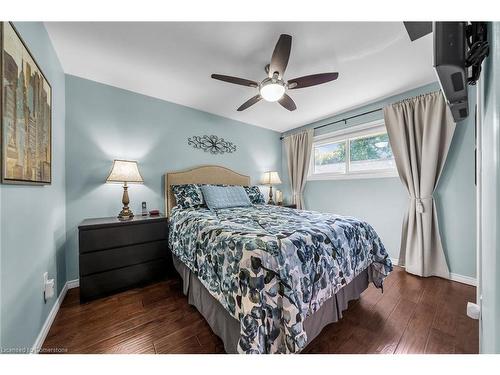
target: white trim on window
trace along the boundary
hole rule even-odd
[[[313,144],[313,152],[311,152],[310,165],[308,179],[313,181],[322,180],[344,180],[353,179],[398,177],[398,175],[396,167],[385,169],[361,171],[350,171],[350,144],[351,140],[381,133],[387,133],[384,120],[377,120],[371,122],[348,128],[339,130],[334,132],[314,137]],[[337,142],[345,141],[346,153],[345,172],[331,173],[314,173],[314,147]]]
[[[311,174],[308,176],[308,180],[312,181],[327,180],[342,180],[361,179],[384,178],[394,178],[399,176],[396,170],[381,170],[376,172],[372,171],[368,172],[361,172],[339,173],[337,174],[333,173]]]

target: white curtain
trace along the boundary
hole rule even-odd
[[[286,136],[284,139],[284,143],[287,155],[287,160],[293,203],[296,204],[298,209],[304,209],[303,192],[306,184],[310,160],[313,138],[314,129],[309,129],[303,132]]]
[[[449,277],[449,270],[441,242],[437,213],[433,194],[435,190],[444,165],[455,129],[455,123],[440,91],[413,98],[384,107],[384,116],[391,146],[400,178],[409,193],[409,207],[403,221],[399,264],[405,267],[407,272],[421,276],[432,276]]]

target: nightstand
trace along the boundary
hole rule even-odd
[[[167,218],[160,216],[136,216],[130,220],[122,221],[114,217],[106,218],[86,219],[79,226],[79,247],[80,301],[83,302],[149,283],[164,278],[167,274],[171,261],[168,248]]]

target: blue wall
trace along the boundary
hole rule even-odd
[[[116,215],[120,211],[122,189],[120,185],[104,183],[114,158],[138,160],[140,170],[145,181],[145,185],[131,185],[129,189],[132,211],[140,212],[140,201],[147,201],[149,207],[164,210],[163,191],[163,174],[167,171],[174,171],[200,165],[213,164],[226,166],[241,173],[250,175],[253,183],[258,183],[265,170],[281,170],[281,147],[279,133],[131,92],[72,76],[66,76],[66,160],[67,244],[67,280],[78,278],[77,226],[84,218]],[[238,149],[235,153],[215,156],[187,145],[187,137],[206,134],[221,136],[237,145]]]
[[[6,348],[31,348],[55,300],[54,298],[44,305],[42,290],[42,273],[48,271],[50,277],[56,278],[59,292],[65,281],[65,261],[64,248],[66,233],[65,220],[65,79],[63,71],[43,23],[14,23],[51,85],[53,94],[52,131],[52,173],[52,185],[39,186],[0,185],[1,269],[0,277],[1,283],[1,347]]]
[[[439,216],[441,237],[451,272],[465,276],[474,277],[476,269],[475,228],[474,143],[474,116],[472,116],[457,125],[455,133],[445,166],[435,195]],[[407,193],[397,176],[396,178],[388,178],[324,181],[308,181],[305,191],[305,202],[308,209],[331,212],[358,217],[370,223],[381,237],[392,258],[398,258],[400,244],[402,220],[407,208]],[[301,128],[313,127],[378,108],[403,99],[439,89],[439,84],[435,83],[355,109],[351,111],[307,125]],[[343,128],[380,119],[384,116],[381,111],[348,121],[346,125],[342,123],[318,129],[314,135],[323,134]],[[475,96],[475,89],[471,88],[470,93],[471,114],[474,114]],[[286,158],[283,150],[283,171],[287,173]],[[284,176],[284,181],[288,186],[288,176]]]
[[[490,57],[486,60],[483,78],[484,83],[482,135],[483,142],[482,149],[482,219],[481,224],[482,228],[481,239],[482,257],[480,265],[481,275],[480,287],[482,296],[482,304],[481,308],[482,316],[480,335],[480,353],[500,353],[500,234],[499,230],[500,220],[500,22],[492,22],[489,30],[490,50]]]

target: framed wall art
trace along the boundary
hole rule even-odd
[[[0,63],[1,68],[0,73],[2,88],[0,95],[1,103],[0,117],[1,151],[1,177],[2,183],[18,184],[50,184],[52,179],[52,88],[34,58],[12,23],[6,22],[0,22],[0,44],[1,48]]]

